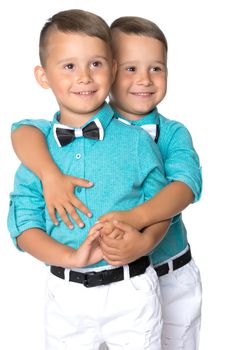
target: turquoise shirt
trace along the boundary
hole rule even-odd
[[[184,125],[176,121],[170,120],[158,113],[157,109],[154,109],[150,114],[136,121],[127,120],[115,111],[115,117],[125,119],[133,125],[138,126],[149,124],[155,124],[159,125],[160,133],[158,141],[158,146],[163,159],[166,179],[170,182],[175,181],[181,181],[190,187],[194,195],[194,201],[199,200],[202,189],[202,179],[199,158],[194,148],[190,133]],[[176,255],[186,248],[188,242],[186,229],[182,220],[182,216],[180,215],[174,218],[166,235],[159,245],[154,250],[152,257],[153,264],[158,264]]]
[[[150,198],[164,187],[167,183],[163,173],[163,166],[159,150],[157,146],[145,131],[137,127],[133,128],[113,118],[113,112],[109,105],[105,104],[102,108],[87,124],[98,117],[104,129],[104,137],[102,141],[79,137],[65,147],[59,147],[53,135],[53,124],[58,122],[59,113],[55,115],[53,122],[42,120],[28,120],[14,124],[13,129],[23,124],[29,124],[38,127],[45,133],[49,149],[52,157],[63,173],[81,178],[91,179],[94,183],[93,187],[88,189],[76,187],[78,197],[89,207],[93,214],[91,219],[79,212],[85,226],[82,230],[73,222],[74,230],[69,230],[59,217],[59,225],[55,226],[50,218],[44,201],[42,185],[38,177],[22,164],[18,170],[15,177],[14,190],[11,194],[10,208],[8,219],[8,227],[15,245],[16,239],[23,231],[32,228],[38,228],[43,230],[54,239],[73,248],[79,247],[86,237],[90,228],[102,214],[115,210],[123,210],[132,208]],[[107,265],[106,261],[102,260],[94,266]]]

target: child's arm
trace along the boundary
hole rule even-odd
[[[194,199],[193,191],[184,183],[178,181],[174,181],[161,190],[157,195],[153,197],[149,200],[141,205],[132,209],[130,216],[136,218],[137,225],[143,225],[143,227],[165,220],[170,219],[178,214],[185,209],[188,205],[192,203]]]
[[[117,234],[119,230],[124,233],[119,239],[115,239],[113,233],[111,235],[101,234],[101,238],[100,245],[103,252],[103,256],[106,261],[110,264],[115,266],[128,264],[133,261],[151,252],[159,243],[162,240],[168,229],[170,224],[170,220],[165,221],[148,227],[142,233],[137,230],[131,226],[122,222],[114,221],[113,223],[116,229]]]
[[[48,150],[46,141],[41,131],[35,127],[27,125],[23,125],[12,131],[12,143],[16,154],[21,161],[41,179],[43,185],[44,195],[49,214],[54,224],[58,224],[55,212],[56,209],[61,218],[68,227],[73,228],[73,226],[67,215],[67,212],[81,228],[83,224],[79,216],[75,210],[75,207],[85,214],[90,217],[92,215],[90,211],[74,194],[74,190],[75,186],[90,187],[94,184],[86,180],[62,174],[59,169],[53,161]]]
[[[143,228],[158,222],[170,219],[179,213],[186,208],[189,204],[193,202],[194,196],[192,190],[184,183],[178,181],[174,181],[166,186],[158,193],[153,197],[147,201],[140,205],[130,210],[126,211],[114,211],[104,215],[99,218],[100,222],[117,220],[122,221],[140,230]]]
[[[42,187],[38,177],[25,167],[21,165],[18,169],[15,176],[14,189],[10,196],[9,210],[7,223],[10,234],[15,246],[29,253],[38,259],[48,264],[52,264],[71,268],[84,266],[95,263],[102,259],[102,253],[98,243],[99,230],[103,226],[100,222],[90,230],[89,235],[85,241],[77,250],[58,242],[50,236],[53,226],[50,221],[46,226],[46,214],[45,203],[42,191]],[[61,239],[64,238],[60,231]]]
[[[42,230],[35,228],[30,229],[25,231],[17,237],[17,243],[20,248],[36,258],[50,265],[60,266],[66,268],[74,268],[86,266],[93,264],[99,261],[103,258],[103,255],[99,245],[98,236],[99,238],[99,231],[103,224],[99,224],[94,226],[89,232],[88,236],[81,246],[77,250],[70,247],[62,244],[58,242],[49,236]]]
[[[201,170],[198,156],[193,146],[191,135],[185,126],[180,123],[170,121],[167,126],[163,126],[166,130],[159,136],[164,138],[163,143],[165,146],[163,150],[164,163],[165,173],[168,180],[169,184],[148,201],[133,209],[126,212],[122,211],[110,213],[101,217],[100,221],[105,221],[117,220],[126,222],[140,230],[144,227],[173,217],[182,211],[192,202],[199,200],[201,194],[202,182]]]

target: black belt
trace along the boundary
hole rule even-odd
[[[171,261],[173,266],[172,270],[176,270],[180,268],[190,262],[192,257],[191,256],[191,252],[190,247],[187,252]],[[155,265],[154,268],[159,278],[160,277],[164,275],[169,273],[169,264],[167,263],[165,263],[161,265],[156,267]]]
[[[69,281],[83,284],[86,287],[92,287],[109,284],[111,283],[120,281],[124,279],[124,271],[123,267],[118,267],[118,268],[100,271],[98,272],[94,271],[83,273],[75,271],[70,270],[69,275]],[[146,269],[150,264],[150,260],[148,256],[145,256],[129,264],[129,273],[130,277],[132,277],[145,273]],[[51,266],[50,269],[51,273],[60,278],[65,280],[65,269],[61,267]]]

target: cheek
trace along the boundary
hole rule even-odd
[[[124,91],[124,87],[123,89],[122,86],[118,84],[114,84],[114,85],[111,90],[112,90],[112,92],[114,96],[117,100],[123,101],[126,94],[125,89]]]
[[[71,78],[70,78],[65,75],[56,75],[56,76],[51,78],[51,84],[59,90],[63,89],[67,87],[71,84]]]
[[[166,94],[167,86],[166,82],[162,81],[164,82],[161,82],[160,87],[160,89],[161,95],[165,96],[164,95]]]
[[[125,89],[123,90],[127,89],[127,88],[130,84],[131,80],[127,74],[124,73],[126,72],[118,71],[115,80],[115,85],[120,89]]]
[[[166,79],[162,76],[156,79],[157,85],[158,86],[162,89],[166,89],[166,84],[167,86],[166,81]]]
[[[54,86],[54,89],[58,95],[60,95],[65,94],[63,93],[67,90],[68,86],[63,80],[62,84],[61,82],[57,82]]]
[[[93,80],[101,86],[108,87],[106,86],[111,86],[112,82],[112,73],[109,71],[105,71],[103,72],[98,72],[98,73],[96,72],[93,76]]]
[[[130,88],[130,84],[129,80],[125,77],[123,76],[119,76],[117,80],[116,79],[114,86],[115,84],[115,89],[117,90],[118,94],[125,95],[129,89]]]
[[[114,96],[122,100],[126,97],[131,85],[132,85],[130,80],[126,75],[121,73],[122,72],[118,72],[114,82],[112,86],[111,90]]]

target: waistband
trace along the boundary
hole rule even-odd
[[[106,285],[111,283],[120,281],[124,279],[124,266],[115,268],[103,270],[98,272],[92,271],[84,273],[76,271],[70,270],[68,279],[69,281],[83,284],[86,287],[93,287],[102,285]],[[149,256],[144,256],[127,265],[129,272],[129,278],[134,277],[142,274],[146,272],[147,267],[151,264]],[[51,266],[50,269],[51,273],[57,277],[62,278],[60,279],[65,279],[65,268],[55,266]]]
[[[160,277],[169,273],[169,271],[173,271],[178,269],[184,266],[191,261],[192,258],[191,253],[190,247],[188,247],[188,250],[183,254],[174,259],[173,259],[166,263],[161,264],[157,266],[154,266],[154,268],[158,276],[159,277]]]

